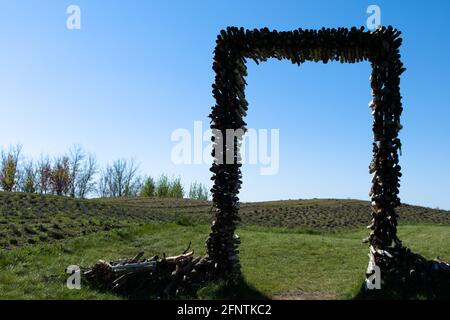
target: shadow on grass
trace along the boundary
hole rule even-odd
[[[250,300],[267,300],[270,298],[263,294],[250,284],[246,280],[243,276],[239,276],[239,277],[233,280],[219,280],[212,282],[206,286],[198,290],[195,299],[219,300],[241,300],[245,299]]]
[[[365,283],[362,284],[360,290],[353,299],[356,300],[450,300],[450,287],[445,287],[433,288],[429,285],[407,284],[402,284],[398,281],[391,281],[391,283],[383,283],[381,289],[377,290],[378,289],[369,290],[365,288]]]
[[[158,295],[154,292],[150,293],[146,290],[136,290],[133,295],[129,295],[116,293],[121,298],[132,300],[158,300],[162,299],[173,300],[179,299],[186,300],[265,300],[271,299],[259,291],[245,280],[244,276],[240,276],[231,280],[214,280],[202,286],[196,286],[183,289],[179,295],[175,296]],[[86,283],[91,289],[101,292],[106,293],[111,291],[105,288],[94,287],[92,284]],[[158,292],[163,292],[162,288],[159,288]]]

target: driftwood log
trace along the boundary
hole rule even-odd
[[[369,255],[369,259],[373,267],[374,265],[379,267],[381,271],[381,279],[382,285],[381,289],[390,294],[400,298],[409,297],[422,297],[430,299],[450,299],[450,264],[437,257],[431,261],[413,252],[409,249],[405,247],[390,248],[386,250],[376,249],[371,245]],[[367,276],[371,274],[369,265]]]
[[[143,259],[144,251],[139,252],[134,258],[128,259],[123,259],[109,262],[100,260],[93,267],[83,270],[83,278],[88,284],[105,291],[111,291],[132,298],[148,298],[152,297],[161,298],[169,298],[180,294],[184,292],[189,293],[200,285],[205,283],[213,278],[215,270],[215,266],[213,262],[205,256],[194,256],[194,251],[188,251],[189,247],[181,254],[176,256],[162,257],[154,256],[147,259]]]

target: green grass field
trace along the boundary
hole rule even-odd
[[[242,240],[241,251],[242,269],[247,282],[263,295],[278,298],[295,298],[310,297],[347,299],[355,297],[359,292],[367,265],[367,246],[361,243],[361,238],[365,235],[364,231],[347,231],[332,235],[309,234],[294,230],[254,227],[245,227],[238,230]],[[204,241],[209,229],[209,225],[201,224],[183,226],[176,223],[153,223],[138,227],[130,227],[120,230],[98,233],[65,240],[51,244],[39,244],[0,253],[0,299],[116,299],[121,298],[84,287],[80,290],[68,290],[65,286],[65,268],[72,264],[84,266],[91,265],[101,258],[108,260],[132,256],[140,249],[144,249],[148,255],[159,254],[178,254],[191,240],[193,249],[200,253],[204,253]],[[400,228],[400,235],[408,246],[429,258],[433,258],[438,252],[443,259],[450,260],[450,226],[405,226]],[[204,298],[213,297],[215,293],[211,293]]]
[[[99,259],[110,260],[132,256],[143,248],[147,256],[180,253],[190,241],[196,254],[204,254],[204,241],[209,233],[208,214],[210,203],[181,200],[75,200],[57,197],[45,197],[47,204],[37,201],[32,207],[30,195],[22,195],[22,204],[8,207],[5,203],[7,197],[12,204],[18,195],[0,194],[3,203],[0,216],[3,228],[0,238],[5,246],[0,251],[0,299],[119,299],[123,298],[107,293],[102,293],[85,286],[80,290],[68,290],[65,285],[66,279],[65,268],[70,265],[88,266],[93,264]],[[365,202],[350,200],[299,200],[293,201],[244,205],[243,216],[247,219],[237,231],[241,238],[240,254],[243,274],[250,289],[236,292],[234,298],[246,298],[265,297],[280,299],[307,299],[311,298],[350,299],[358,296],[363,280],[368,261],[368,246],[360,241],[368,235],[363,223],[358,225],[342,223],[346,212],[357,215],[357,209]],[[414,251],[428,258],[433,258],[438,255],[445,260],[450,260],[449,213],[411,206],[417,210],[402,217],[403,223],[399,229],[400,238]],[[198,298],[211,298],[222,297],[218,288],[212,286],[198,291]],[[258,217],[273,215],[277,226],[247,218],[255,211]],[[297,219],[285,220],[295,214],[277,216],[276,212],[295,211],[299,206],[303,211],[298,210]],[[49,235],[49,230],[58,230],[64,236],[57,240]],[[12,222],[20,232],[20,237],[8,228]],[[30,237],[38,239],[40,235],[43,239],[33,244],[26,240]],[[32,235],[26,232],[27,227],[38,232]],[[336,227],[332,229],[332,217],[336,218]],[[11,244],[11,239],[20,239],[16,245]],[[88,232],[82,232],[87,226],[93,228]],[[304,207],[309,208],[312,212],[310,217]],[[110,218],[106,208],[112,209]],[[98,222],[92,226],[89,220]],[[42,224],[46,230],[38,228]],[[55,210],[45,209],[52,206]]]

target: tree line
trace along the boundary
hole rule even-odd
[[[37,160],[27,158],[22,155],[22,145],[11,146],[8,150],[0,150],[0,190],[7,192],[20,192],[62,195],[76,198],[99,197],[161,197],[182,198],[186,196],[191,199],[208,200],[208,191],[203,184],[195,182],[191,184],[188,193],[185,189],[179,177],[170,179],[167,175],[163,174],[156,180],[149,176],[144,176],[139,173],[139,167],[134,160],[118,159],[102,168],[98,165],[95,155],[84,151],[80,146],[74,144],[65,155],[52,158],[48,156],[42,156]]]

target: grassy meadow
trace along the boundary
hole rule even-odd
[[[203,254],[205,250],[204,242],[209,232],[209,224],[211,203],[202,201],[149,199],[75,200],[62,197],[19,194],[0,194],[0,239],[4,247],[0,250],[0,299],[124,299],[109,293],[103,293],[83,285],[81,290],[68,290],[65,285],[67,275],[64,270],[68,265],[90,266],[100,259],[109,260],[133,256],[141,249],[145,251],[145,256],[180,254],[190,241],[196,254]],[[368,246],[361,241],[367,234],[362,217],[366,217],[371,210],[366,202],[353,200],[294,200],[242,205],[243,224],[236,230],[241,238],[240,254],[243,273],[248,288],[234,292],[232,298],[316,299],[351,299],[357,297],[360,292],[368,262]],[[399,234],[404,243],[414,251],[428,258],[433,258],[438,255],[445,260],[450,260],[450,214],[446,212],[411,206],[402,207],[403,213]],[[224,298],[219,287],[211,286],[200,290],[194,298]],[[54,230],[63,236],[55,238],[52,234]],[[347,214],[357,221],[348,222]]]

